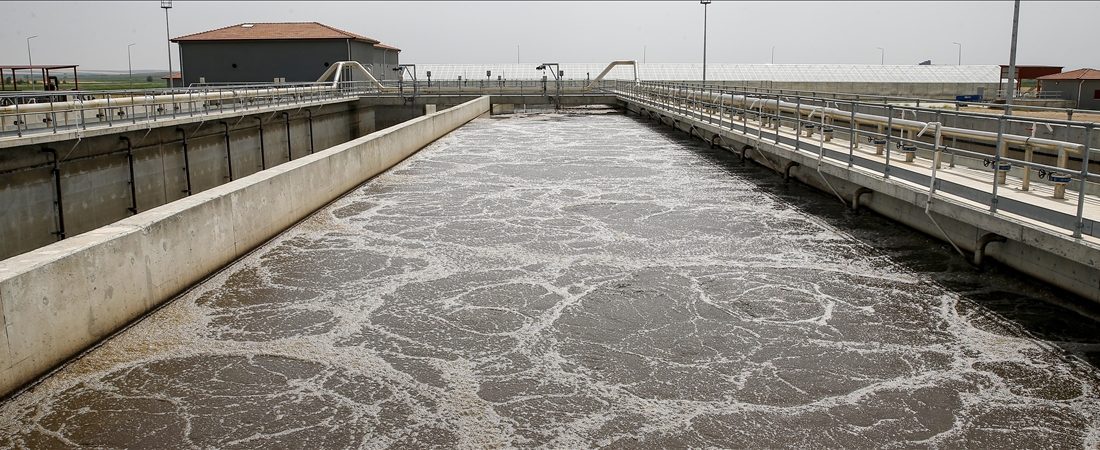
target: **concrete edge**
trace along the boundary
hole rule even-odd
[[[0,150],[19,146],[45,144],[61,141],[89,138],[103,135],[107,135],[194,123],[198,116],[189,116],[183,117],[163,117],[156,121],[147,120],[134,123],[122,123],[112,126],[94,125],[89,129],[64,129],[54,133],[47,131],[25,133],[23,137],[7,136],[0,138]],[[238,117],[244,114],[259,114],[291,108],[301,108],[359,101],[358,96],[338,99],[326,100],[290,105],[275,105],[251,110],[247,109],[231,111],[208,113],[204,115],[203,120],[210,122],[232,117]],[[43,114],[41,113],[27,113],[31,114]]]
[[[994,232],[1009,239],[1006,243],[993,245],[986,249],[985,256],[1014,269],[1095,303],[1100,303],[1100,246],[1071,236],[1045,231],[1007,214],[991,214],[950,198],[936,197],[930,208],[936,219],[948,234],[947,239],[924,214],[924,206],[927,196],[923,189],[917,190],[891,179],[884,179],[835,165],[827,161],[822,166],[822,172],[829,178],[832,188],[824,184],[816,170],[798,170],[803,167],[816,166],[817,158],[764,140],[758,152],[770,155],[762,161],[752,158],[757,163],[783,174],[786,161],[798,163],[790,176],[831,196],[833,187],[848,196],[860,187],[871,189],[877,194],[859,203],[881,215],[913,228],[941,241],[951,240],[964,250],[973,252],[981,235]],[[692,126],[711,135],[718,134],[725,140],[744,146],[755,147],[755,139],[661,108],[661,116],[677,119],[673,126],[685,132]],[[659,109],[646,104],[645,109],[655,111]],[[780,158],[777,164],[770,160]]]
[[[179,294],[198,281],[260,245],[328,203],[413,154],[425,146],[490,110],[489,96],[483,96],[457,106],[426,115],[225,184],[7,260],[0,261],[0,321],[5,327],[0,336],[0,398],[7,396]]]

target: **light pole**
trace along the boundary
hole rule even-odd
[[[173,70],[172,65],[170,33],[169,16],[169,11],[172,7],[172,0],[161,0],[160,7],[165,10],[166,26],[166,32],[168,48],[168,62],[169,66],[168,77],[168,87],[174,87]]]
[[[880,65],[884,65],[885,51],[886,50],[882,47],[875,47],[880,50]]]
[[[707,7],[711,2],[711,0],[700,0],[700,4],[704,5],[704,17],[703,50],[702,77],[702,81],[705,86],[706,80],[706,53],[707,47],[706,43],[707,33]]]
[[[1013,102],[1013,98],[1015,94],[1015,87],[1017,75],[1016,70],[1017,33],[1018,29],[1020,0],[1015,0],[1014,5],[1014,11],[1012,29],[1009,68],[1009,78],[1008,93],[1005,104],[1005,114],[1010,116]]]
[[[129,89],[133,89],[132,67],[131,58],[131,50],[130,52],[131,47],[135,45],[135,43],[129,43],[127,46],[128,70]]]
[[[954,44],[958,46],[958,61],[957,65],[961,65],[962,49],[962,44],[958,42],[953,42]]]
[[[774,64],[774,57],[775,51],[775,47],[774,44],[771,48],[771,56],[770,63],[773,64]]]
[[[34,35],[26,38],[28,58],[28,66],[33,66],[32,54],[31,51],[30,40],[34,38],[38,37],[38,35]],[[30,79],[32,88],[32,90],[35,82],[34,77],[34,71],[33,67],[28,67],[31,71],[31,75]]]

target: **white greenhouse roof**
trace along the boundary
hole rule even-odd
[[[892,82],[915,83],[998,83],[1000,74],[998,65],[865,65],[843,64],[707,64],[707,79],[715,81],[774,81],[797,82]],[[485,79],[486,70],[491,71],[491,79],[496,80],[498,75],[509,80],[538,80],[544,75],[553,80],[549,71],[536,70],[537,63],[511,63],[507,64],[417,64],[417,77],[423,79],[430,70],[433,80],[456,80],[459,76],[471,80]],[[697,63],[638,63],[637,68],[639,80],[701,80],[702,65]],[[607,67],[607,63],[562,63],[560,67],[567,80],[585,80],[587,75],[594,78]],[[633,80],[634,66],[616,66],[605,78],[611,80]]]

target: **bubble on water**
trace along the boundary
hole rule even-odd
[[[0,406],[0,447],[114,446],[379,447],[630,446],[717,447],[874,446],[1096,446],[1100,435],[1097,369],[1065,351],[1085,352],[1095,344],[1095,323],[1067,319],[1062,310],[1038,306],[1051,294],[1001,273],[975,274],[940,244],[872,215],[852,215],[830,198],[671,133],[607,110],[563,113],[551,112],[476,119],[318,212],[36,386]]]

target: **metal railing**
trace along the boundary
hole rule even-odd
[[[735,84],[713,83],[708,83],[712,88],[769,94],[810,96],[838,100],[850,100],[871,103],[889,103],[909,105],[958,109],[968,107],[983,107],[991,110],[989,114],[1000,114],[1005,107],[1004,103],[994,103],[989,100],[1003,99],[1003,91],[992,92],[993,97],[986,95],[982,101],[962,101],[951,99],[900,96],[894,95],[861,94],[829,91],[788,89],[780,88],[751,86]],[[1014,104],[1011,109],[1018,113],[1053,113],[1064,114],[1067,120],[1073,120],[1073,115],[1090,114],[1097,114],[1097,111],[1072,108]],[[1053,91],[1044,91],[1037,98],[1046,99],[1058,98],[1060,93]],[[698,82],[681,82],[695,86],[703,86]],[[1017,98],[1036,98],[1030,97],[1017,96]]]
[[[60,131],[86,130],[92,127],[112,127],[117,125],[230,112],[241,112],[279,106],[289,106],[339,100],[377,93],[378,89],[362,82],[345,82],[335,86],[324,83],[303,83],[212,86],[176,89],[103,91],[27,92],[0,94],[0,123],[0,137],[21,137],[29,133],[56,133]]]
[[[950,111],[786,93],[775,94],[750,90],[721,89],[686,83],[620,82],[609,90],[623,98],[649,108],[668,111],[726,130],[741,134],[757,147],[762,143],[784,146],[817,158],[819,172],[824,161],[852,170],[857,167],[877,173],[884,179],[897,178],[927,187],[928,203],[940,192],[984,205],[990,213],[1009,212],[1061,229],[1078,238],[1085,234],[1100,237],[1100,229],[1091,218],[1083,217],[1089,184],[1097,182],[1097,177],[1089,172],[1089,163],[1095,156],[1089,145],[1094,135],[1094,123]],[[1070,214],[1003,195],[1010,171],[1018,175],[1019,191],[1031,190],[1034,182],[1051,183],[1057,192],[1076,188],[1076,214]],[[943,178],[939,172],[945,163],[952,167],[962,166],[988,173],[983,189]],[[1037,127],[1062,127],[1078,131],[1085,137],[1082,143],[1034,137]],[[944,125],[954,115],[980,121],[993,121],[995,133]],[[1015,135],[1005,131],[1012,122],[1031,124],[1033,135]],[[1037,162],[1034,157],[1039,149],[1055,151],[1057,156],[1053,164]],[[992,146],[992,154],[960,148],[962,142]],[[936,120],[920,121],[905,118],[918,112],[933,113]],[[846,137],[847,148],[833,140]],[[1012,150],[1023,157],[1010,156]],[[918,167],[919,159],[927,163]]]
[[[0,137],[21,137],[26,134],[49,133],[76,130],[86,130],[90,127],[113,127],[117,125],[230,112],[240,112],[278,106],[290,106],[370,96],[471,95],[542,95],[550,97],[569,95],[588,93],[593,86],[587,80],[531,80],[466,79],[456,80],[384,81],[381,88],[367,81],[340,82],[233,84],[207,84],[177,89],[93,91],[65,91],[0,93]],[[594,85],[598,88],[612,86],[613,82],[603,81]]]

